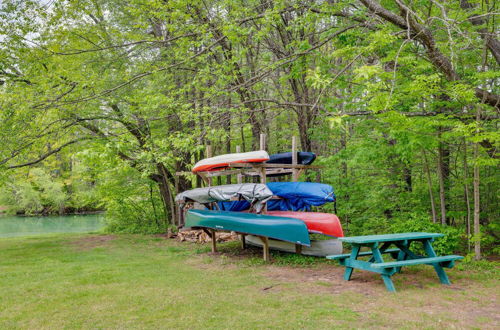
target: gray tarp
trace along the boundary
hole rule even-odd
[[[257,212],[261,211],[264,205],[273,195],[272,191],[264,184],[245,183],[241,184],[224,185],[202,188],[198,188],[182,192],[176,196],[176,202],[180,203],[182,208],[186,202],[197,202],[203,204],[215,202],[228,201],[236,199],[246,200],[252,204]]]

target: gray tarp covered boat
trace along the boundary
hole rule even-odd
[[[214,202],[218,202],[235,200],[246,200],[253,206],[257,212],[261,211],[264,205],[273,195],[272,191],[264,184],[246,183],[241,184],[234,184],[200,188],[198,188],[182,192],[176,196],[176,200],[183,208],[183,205],[189,202],[197,202],[201,204],[205,204]]]

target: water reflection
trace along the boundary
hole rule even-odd
[[[59,216],[37,217],[4,216],[0,216],[0,237],[8,237],[29,236],[52,233],[80,233],[98,231],[104,227],[104,216],[100,214],[95,214],[93,215],[75,215]]]

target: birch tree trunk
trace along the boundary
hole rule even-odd
[[[481,260],[481,247],[480,216],[480,177],[478,160],[479,154],[479,146],[478,142],[474,142],[473,151],[474,156],[473,181],[474,208],[474,249],[475,255],[474,260]],[[478,105],[476,112],[476,134],[480,133],[479,132],[480,110],[480,107]]]
[[[469,188],[468,181],[469,179],[468,174],[467,151],[467,142],[464,138],[464,157],[463,161],[464,175],[464,196],[466,207],[467,214],[466,215],[466,228],[467,238],[468,250],[470,253],[471,247],[471,243],[470,239],[471,233],[471,212],[470,205]]]

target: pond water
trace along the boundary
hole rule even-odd
[[[57,216],[35,217],[27,217],[0,215],[0,237],[9,237],[30,236],[54,233],[81,233],[98,231],[104,227],[104,215],[100,214],[93,214],[91,215],[75,215]]]

